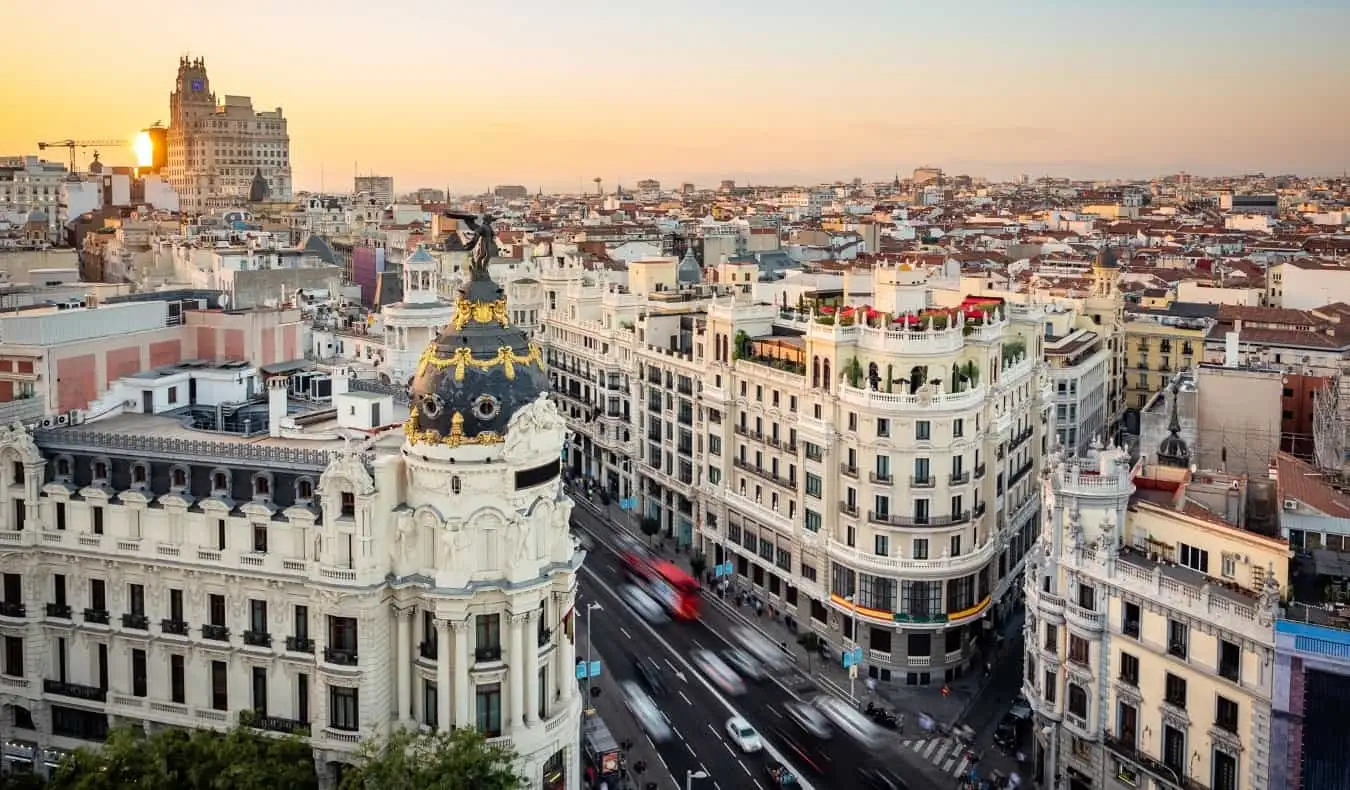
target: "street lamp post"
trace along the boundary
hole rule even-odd
[[[593,666],[592,659],[593,655],[592,640],[591,615],[592,611],[603,608],[601,604],[597,602],[589,602],[586,609],[587,619],[587,664],[586,675],[588,686],[588,695],[593,686],[591,672]]]
[[[850,649],[856,649],[858,646],[857,633],[857,603],[855,595],[850,595],[845,598],[850,605],[850,610],[851,642]],[[850,668],[850,697],[856,701],[856,685],[857,665],[855,662]]]
[[[697,779],[701,780],[709,777],[709,775],[706,771],[700,770],[696,771],[690,770],[686,770],[686,777],[685,790],[692,790],[693,781]]]

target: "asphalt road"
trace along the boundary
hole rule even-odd
[[[679,736],[658,748],[681,788],[686,770],[706,770],[718,790],[755,787],[768,790],[762,757],[736,755],[721,734],[730,715],[728,704],[750,722],[802,779],[818,787],[839,790],[861,787],[857,771],[864,766],[882,763],[907,780],[913,789],[950,786],[953,780],[914,754],[906,755],[900,747],[900,735],[891,746],[871,752],[842,734],[816,746],[825,756],[823,773],[815,771],[774,734],[780,730],[807,741],[784,716],[785,704],[801,698],[796,683],[773,678],[758,684],[747,684],[746,694],[731,698],[713,693],[695,674],[687,659],[695,649],[721,650],[728,646],[726,639],[734,623],[716,607],[705,603],[703,620],[691,623],[672,622],[652,629],[618,600],[616,589],[624,580],[617,556],[606,544],[613,536],[607,523],[581,508],[574,511],[574,520],[599,540],[582,567],[581,594],[599,601],[606,609],[594,612],[595,646],[617,678],[628,679],[633,673],[627,654],[650,655],[667,668],[665,680],[671,694],[660,703]],[[677,670],[686,676],[683,682],[675,675]]]

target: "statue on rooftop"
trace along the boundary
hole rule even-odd
[[[472,234],[467,244],[471,251],[471,279],[485,281],[489,279],[488,263],[499,254],[493,224],[497,218],[485,212],[476,215],[468,213],[446,211],[444,216],[463,221],[469,228]]]

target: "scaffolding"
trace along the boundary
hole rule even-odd
[[[1340,475],[1345,472],[1348,433],[1350,428],[1350,374],[1344,367],[1340,373],[1319,391],[1314,393],[1313,412],[1313,433],[1315,465],[1324,473]]]

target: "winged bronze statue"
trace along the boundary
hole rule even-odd
[[[489,279],[488,265],[492,258],[497,257],[498,251],[493,224],[498,218],[486,212],[475,214],[461,212],[445,211],[444,216],[463,221],[471,230],[471,237],[467,244],[471,251],[471,279]]]

